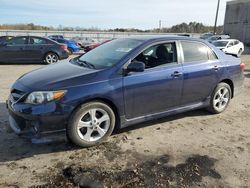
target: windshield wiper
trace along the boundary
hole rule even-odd
[[[78,59],[78,64],[81,65],[88,66],[86,67],[96,69],[95,65],[92,64],[86,61],[81,61],[83,60]]]

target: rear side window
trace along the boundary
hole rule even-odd
[[[40,45],[43,44],[47,44],[47,41],[46,40],[41,38],[31,37],[30,40],[30,44]]]
[[[66,43],[66,41],[62,39],[57,39],[57,42],[62,43]]]
[[[184,55],[184,62],[193,62],[206,61],[218,59],[214,52],[206,45],[202,43],[197,42],[183,41],[181,42],[182,46]]]

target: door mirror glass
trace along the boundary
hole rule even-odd
[[[138,61],[134,60],[136,61],[132,61],[128,66],[126,70],[127,73],[132,72],[143,72],[145,68],[145,64],[142,62]]]

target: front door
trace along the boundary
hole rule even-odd
[[[26,53],[25,49],[27,44],[27,37],[16,37],[12,39],[7,43],[7,45],[1,47],[0,52],[1,52],[0,57],[1,61],[4,62],[17,62],[22,61],[26,59]]]
[[[182,82],[183,82],[182,71],[182,66],[177,62],[177,57],[176,42],[166,43],[151,46],[145,50],[132,60],[140,61],[145,63],[146,67],[145,71],[140,73],[131,72],[123,78],[124,93],[125,107],[125,114],[127,119],[132,119],[134,118],[167,111],[167,110],[179,105],[181,100]]]

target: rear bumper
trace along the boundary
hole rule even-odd
[[[59,60],[67,59],[69,56],[69,54],[65,51],[61,52],[63,53],[58,54],[59,56]]]

